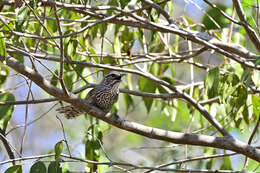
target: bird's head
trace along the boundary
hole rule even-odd
[[[113,86],[117,85],[118,86],[121,81],[121,79],[124,75],[125,77],[125,74],[121,74],[113,72],[111,72],[107,74],[102,81],[101,84],[113,87]]]

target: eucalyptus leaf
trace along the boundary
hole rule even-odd
[[[22,173],[22,165],[15,165],[13,166],[8,168],[5,172],[6,173]]]
[[[4,35],[1,31],[0,34],[0,60],[3,61],[4,61],[7,55],[6,50],[5,40]]]
[[[30,173],[46,173],[47,171],[47,170],[44,163],[41,161],[37,161],[39,162],[34,163],[30,169]]]
[[[14,109],[14,105],[9,105],[7,106],[0,106],[0,113],[1,111],[0,118],[0,127],[5,133],[9,120],[10,120]],[[0,93],[0,101],[2,102],[11,101],[15,101],[15,99],[14,95],[8,92],[4,92],[6,93]]]

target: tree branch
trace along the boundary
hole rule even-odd
[[[121,119],[115,115],[107,114],[107,115],[99,109],[88,104],[83,100],[78,98],[73,94],[66,96],[61,89],[59,89],[51,85],[50,82],[45,79],[38,73],[32,69],[22,64],[12,57],[8,57],[6,61],[8,66],[12,68],[19,73],[24,75],[36,83],[40,87],[48,93],[58,98],[59,99],[67,102],[78,108],[88,112],[88,114],[93,116],[104,121],[121,129],[129,131],[150,138],[180,144],[184,144],[204,146],[212,147],[234,151],[245,155],[257,161],[260,161],[260,150],[245,143],[229,136],[223,137],[216,137],[205,135],[186,134],[184,133],[169,131],[150,127],[126,120]]]
[[[16,31],[8,31],[2,30],[2,32],[19,36],[32,38],[37,39],[55,39],[68,37],[76,35],[97,24],[106,22],[128,26],[147,29],[159,32],[163,32],[175,34],[199,44],[207,47],[207,48],[215,50],[215,51],[224,55],[238,62],[250,67],[255,66],[240,59],[240,55],[245,58],[256,59],[257,55],[254,54],[241,46],[237,47],[236,46],[232,46],[236,51],[229,52],[230,48],[229,44],[224,43],[222,42],[218,42],[206,33],[196,32],[198,31],[187,30],[177,27],[173,26],[169,26],[158,23],[152,22],[146,19],[124,10],[118,9],[108,6],[104,6],[104,7],[120,11],[121,13],[117,15],[112,16],[108,16],[95,13],[86,9],[86,6],[78,4],[70,4],[61,2],[57,2],[46,0],[41,0],[43,6],[55,6],[72,11],[100,19],[94,23],[86,26],[78,31],[68,34],[60,36],[44,37],[25,33],[21,33]],[[136,20],[122,18],[118,18],[123,14],[134,18]],[[95,9],[98,8],[102,9],[102,5],[101,7],[87,7]],[[217,46],[222,44],[222,48]],[[215,45],[216,42],[219,45]],[[243,51],[240,51],[241,47]]]
[[[13,160],[14,158],[15,159],[14,153],[13,152],[11,148],[8,143],[8,142],[5,137],[5,133],[0,127],[0,138],[5,148],[10,159],[12,159],[12,162],[13,165],[15,165],[15,160]]]
[[[66,95],[68,95],[68,91],[65,85],[63,77],[64,69],[64,48],[62,34],[63,36],[62,29],[60,23],[59,17],[58,17],[56,5],[54,5],[54,14],[57,22],[59,35],[60,35],[60,47],[59,45],[60,53],[60,65],[59,80],[63,90],[64,91]]]
[[[260,39],[258,35],[253,29],[250,25],[247,20],[243,9],[239,0],[233,0],[233,4],[236,10],[238,16],[240,20],[241,20],[244,27],[250,39],[254,45],[257,50],[260,51]]]
[[[189,103],[193,105],[204,117],[224,136],[230,136],[230,135],[221,125],[214,117],[209,114],[203,106],[199,104],[199,102],[194,99],[188,95],[188,94],[174,86],[171,85],[165,81],[161,80],[157,78],[151,74],[146,73],[146,74],[137,70],[127,69],[112,66],[108,65],[101,64],[97,64],[86,62],[73,61],[69,61],[65,60],[65,62],[69,62],[75,64],[82,65],[88,67],[94,67],[107,69],[111,70],[118,71],[126,72],[136,74],[144,77],[157,83],[167,87],[168,88],[174,92],[175,92],[175,96],[179,96],[177,97],[182,98],[185,100]],[[55,61],[59,62],[61,61],[57,58],[52,58],[40,57],[43,59]]]

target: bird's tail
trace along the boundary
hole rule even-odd
[[[85,112],[76,108],[71,105],[69,106],[67,106],[61,107],[55,110],[62,114],[64,114],[67,119],[72,119],[84,113]]]

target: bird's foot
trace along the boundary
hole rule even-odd
[[[120,123],[124,120],[118,116],[120,115],[116,114],[118,113],[114,113],[110,115],[110,119],[111,119],[115,122]]]

